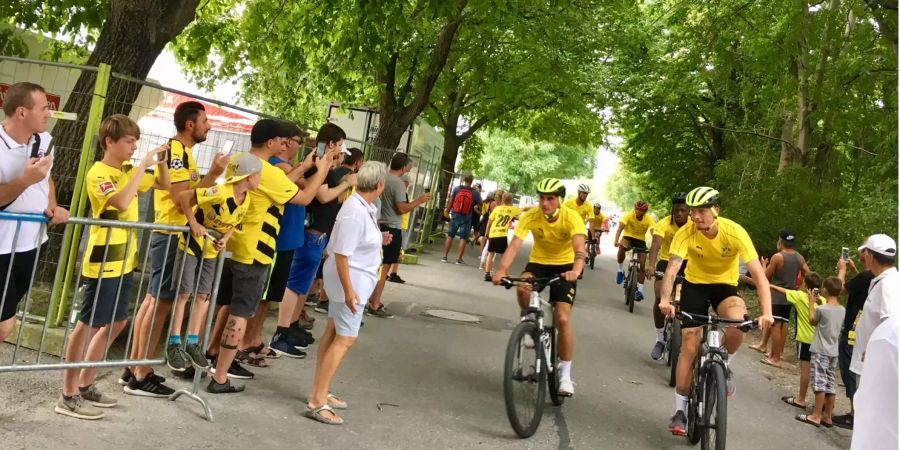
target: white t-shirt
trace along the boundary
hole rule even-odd
[[[355,193],[344,202],[335,220],[335,225],[326,250],[331,255],[340,254],[349,258],[351,282],[359,295],[361,304],[365,304],[369,296],[360,291],[377,283],[378,274],[382,261],[382,247],[383,239],[382,234],[377,224],[377,209],[375,205],[367,203],[359,193]],[[333,280],[325,279],[326,283],[332,286],[325,286],[330,298],[334,298],[331,292],[344,292],[339,280]],[[325,261],[326,266],[335,266],[335,258],[332,256]]]
[[[870,337],[874,331],[884,320],[900,311],[900,272],[895,268],[890,268],[872,280],[864,307],[855,329],[856,335],[856,344],[853,349],[853,353],[850,368],[854,373],[861,374],[863,367],[863,360]]]
[[[27,144],[20,144],[11,138],[1,126],[0,129],[0,184],[8,183],[20,176],[30,157],[35,140],[33,135]],[[26,188],[17,199],[1,210],[6,212],[27,213],[42,213],[49,207],[49,174],[45,179]],[[16,240],[15,252],[22,252],[32,250],[38,247],[47,240],[46,232],[41,233],[42,223],[22,221],[20,226]],[[13,238],[16,233],[16,226],[18,221],[6,220],[0,220],[0,254],[8,254],[12,252]],[[45,155],[49,149],[52,137],[48,132],[38,134],[39,139],[38,152]]]
[[[898,371],[898,340],[900,340],[900,315],[893,315],[876,328],[870,338],[858,389],[854,396],[854,427],[851,450],[895,450],[900,447],[898,440],[898,430],[900,419],[898,415],[898,385],[900,378]]]

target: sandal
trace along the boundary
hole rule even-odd
[[[338,398],[333,394],[329,393],[327,397],[327,401],[329,405],[335,409],[346,409],[349,407],[347,402]]]
[[[809,416],[805,414],[801,414],[801,415],[794,416],[796,420],[817,427],[817,428],[821,426],[820,424],[809,420]]]
[[[781,398],[782,401],[787,404],[795,407],[801,409],[806,410],[808,406],[800,404],[796,402],[796,398],[793,396],[785,396]]]
[[[333,425],[339,425],[343,424],[343,419],[337,415],[332,407],[327,404],[314,408],[308,406],[305,412],[305,416],[324,424]],[[326,412],[331,412],[334,416],[334,418],[328,417],[321,413]]]
[[[250,348],[246,350],[251,354],[254,354],[261,357],[272,359],[276,359],[280,357],[280,355],[270,348],[261,344],[256,347]]]
[[[768,358],[764,358],[760,360],[761,363],[777,368],[781,369],[782,367],[780,363],[776,363],[772,361]]]
[[[238,361],[255,367],[264,368],[270,367],[266,361],[265,357],[260,356],[255,353],[253,353],[249,350],[239,350],[237,354],[235,359]]]

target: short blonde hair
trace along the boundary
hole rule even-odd
[[[360,192],[372,192],[376,190],[379,182],[385,182],[387,171],[387,167],[384,163],[377,161],[367,161],[362,165],[357,174],[357,185],[356,189]]]
[[[106,138],[109,137],[115,142],[127,136],[132,136],[136,139],[140,139],[140,129],[136,122],[127,116],[122,114],[114,114],[104,119],[100,126],[99,135],[101,148],[106,149]]]
[[[507,205],[511,205],[513,200],[513,196],[512,193],[508,192],[504,192],[502,198],[502,204]]]

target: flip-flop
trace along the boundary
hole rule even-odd
[[[825,422],[821,423],[821,426],[827,428],[833,428],[834,426],[834,424],[832,423],[823,423]]]
[[[803,414],[795,416],[795,420],[817,427],[817,428],[821,426],[820,424],[809,420],[809,416],[805,414]]]
[[[324,424],[333,425],[343,425],[343,419],[339,417],[335,418],[327,417],[322,414],[322,412],[327,411],[337,416],[333,408],[329,404],[325,404],[316,408],[312,408],[308,406],[305,412],[305,416]]]
[[[333,394],[329,393],[327,396],[327,404],[334,409],[348,409],[349,406],[347,402],[338,398],[338,397]],[[309,403],[309,397],[305,400]]]
[[[758,346],[747,346],[751,349],[761,353],[765,353],[766,352],[765,349],[757,347]]]
[[[805,410],[807,409],[806,405],[802,405],[796,402],[796,398],[793,396],[785,396],[781,398],[783,402],[794,407]]]
[[[779,364],[777,364],[773,362],[767,358],[764,358],[760,360],[761,363],[777,368],[781,369],[783,367]]]

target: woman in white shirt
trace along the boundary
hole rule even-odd
[[[389,244],[390,234],[384,235],[378,227],[376,201],[384,189],[387,169],[383,162],[369,161],[362,165],[357,174],[357,189],[342,205],[326,250],[332,257],[326,260],[323,269],[324,288],[330,300],[326,330],[320,339],[314,380],[311,393],[307,403],[306,416],[325,424],[340,425],[344,420],[335,413],[334,409],[346,409],[348,403],[329,393],[329,387],[344,357],[357,338],[366,304],[376,285],[382,261],[381,246]]]

